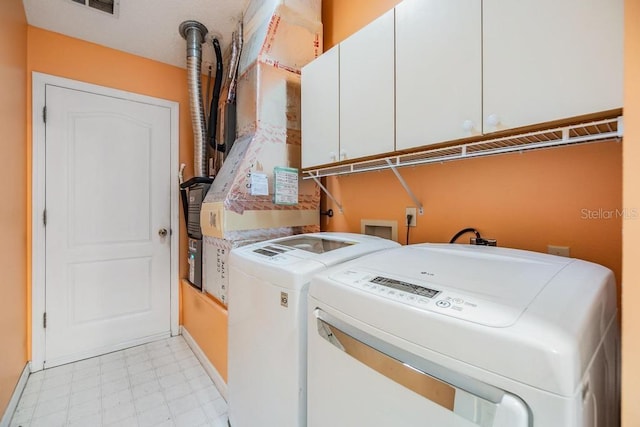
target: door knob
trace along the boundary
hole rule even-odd
[[[158,233],[160,237],[166,237],[168,233],[167,229],[163,228],[159,229]]]

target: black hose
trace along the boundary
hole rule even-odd
[[[213,182],[213,178],[209,177],[200,177],[196,176],[180,184],[180,188],[182,189],[186,189],[191,187],[196,184],[210,184]]]
[[[225,119],[225,131],[224,140],[223,145],[218,147],[220,151],[225,152],[223,153],[228,154],[235,141],[236,135],[237,116],[236,107],[236,103],[235,98],[232,102],[227,102],[226,106]]]
[[[211,100],[210,109],[208,129],[208,144],[214,151],[216,148],[216,139],[218,115],[218,107],[222,83],[223,69],[223,60],[219,42],[217,38],[213,38],[213,45],[216,57],[216,72],[213,92],[213,96]]]
[[[210,64],[208,67],[208,75],[207,80],[206,93],[205,91],[207,98],[206,102],[204,105],[205,107],[210,104],[211,100],[211,88],[212,72],[212,68]],[[207,115],[204,120],[208,121],[209,117]],[[205,110],[205,116],[207,112]],[[210,115],[210,110],[209,113]]]
[[[479,240],[480,238],[481,240],[481,236],[479,232],[474,228],[464,228],[457,233],[453,236],[449,243],[455,243],[457,239],[463,235],[464,234],[469,232],[473,232]]]

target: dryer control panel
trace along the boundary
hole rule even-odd
[[[372,294],[421,309],[458,318],[493,327],[505,327],[514,323],[521,314],[520,310],[490,301],[457,292],[451,287],[446,287],[413,280],[366,270],[353,268],[344,270],[330,276],[333,280]]]

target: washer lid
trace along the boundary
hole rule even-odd
[[[360,242],[352,240],[338,240],[317,235],[298,235],[276,241],[277,245],[284,246],[289,248],[302,250],[316,254],[320,254],[347,247],[360,243]]]
[[[570,258],[563,258],[530,252],[501,248],[488,248],[479,246],[426,244],[409,247],[407,255],[402,254],[395,270],[399,272],[404,271],[414,278],[422,278],[433,284],[460,291],[470,295],[474,295],[511,306],[526,307],[552,278],[562,269],[572,261]]]
[[[425,244],[402,247],[382,254],[374,254],[361,259],[350,265],[348,270],[336,272],[331,276],[334,280],[432,311],[489,326],[505,327],[513,324],[554,276],[570,263],[571,259],[509,249],[462,245]],[[410,294],[414,294],[416,298],[410,298]]]

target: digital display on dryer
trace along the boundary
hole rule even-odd
[[[378,276],[373,279],[369,282],[376,284],[395,289],[405,292],[429,298],[433,298],[440,293],[440,291],[409,283],[394,279]]]

